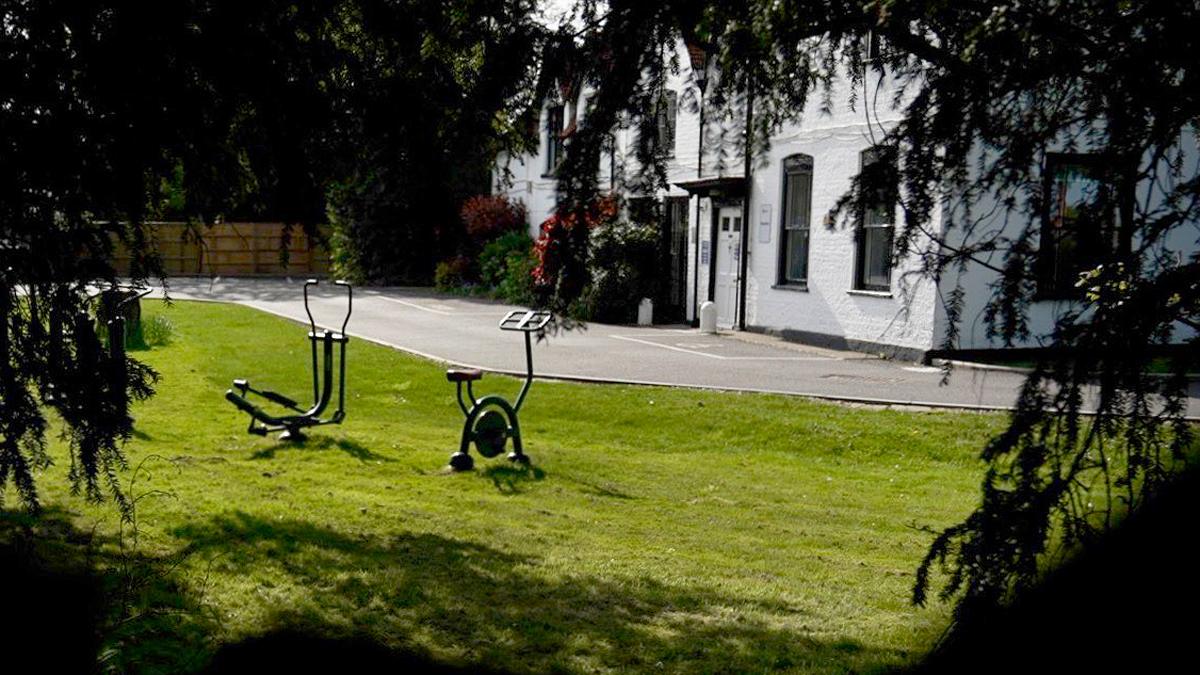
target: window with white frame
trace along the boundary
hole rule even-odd
[[[896,173],[896,149],[888,146],[876,146],[863,151],[860,155],[860,210],[857,237],[855,288],[861,290],[889,291],[891,282],[892,254],[895,214],[898,197]]]
[[[783,159],[783,187],[781,223],[779,280],[780,285],[792,285],[803,286],[807,284],[811,217],[813,158],[805,154],[796,154]]]

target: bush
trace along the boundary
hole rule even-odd
[[[489,287],[495,287],[499,286],[506,274],[507,261],[509,256],[513,254],[526,254],[532,251],[533,241],[525,232],[510,232],[489,243],[484,247],[479,257],[480,280]]]
[[[152,347],[169,345],[172,341],[174,333],[174,327],[171,321],[167,317],[155,315],[142,323],[142,334],[146,345]]]
[[[434,280],[435,286],[438,290],[447,291],[459,289],[467,283],[470,275],[471,265],[471,260],[464,256],[457,256],[438,263],[435,269]]]
[[[453,206],[442,207],[444,200],[423,196],[413,182],[421,180],[400,169],[382,168],[362,174],[357,174],[331,187],[328,194],[328,219],[333,231],[330,239],[332,274],[359,284],[408,285],[427,285],[434,270],[432,262],[440,256],[450,253],[454,244],[440,224],[453,217]]]
[[[511,253],[506,260],[505,275],[496,289],[496,296],[508,302],[520,305],[533,305],[536,300],[533,284],[533,271],[537,264],[537,259],[531,248],[524,251]]]
[[[518,201],[512,201],[503,195],[478,195],[465,201],[459,212],[468,235],[476,244],[481,245],[507,233],[519,232],[523,233],[528,230],[526,206]]]
[[[537,261],[533,251],[533,240],[523,232],[508,232],[485,246],[479,258],[480,275],[482,283],[491,288],[496,297],[515,304],[532,304],[534,300],[532,273]]]
[[[642,298],[656,297],[657,283],[659,232],[653,225],[635,225],[623,222],[614,222],[594,229],[591,236],[591,255],[589,263],[592,280],[591,286],[583,296],[588,314],[592,320],[616,323],[631,323],[636,320],[637,308]]]
[[[569,303],[583,292],[590,278],[587,259],[591,231],[615,222],[619,209],[619,203],[614,197],[606,196],[593,201],[583,213],[584,227],[577,227],[577,215],[570,212],[557,212],[541,224],[539,237],[534,247],[537,263],[533,271],[534,289],[543,303],[553,306],[564,302]],[[559,306],[559,311],[566,311],[566,306]]]

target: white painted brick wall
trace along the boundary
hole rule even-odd
[[[964,305],[956,349],[1004,348],[1000,338],[988,338],[984,311],[994,292],[993,287],[1000,275],[981,264],[969,264],[965,271],[951,273],[942,283],[942,293],[949,294],[957,283],[961,282],[964,292]],[[1065,301],[1037,301],[1029,306],[1026,316],[1030,332],[1030,339],[1013,345],[1019,347],[1034,347],[1047,345],[1056,322],[1073,306]],[[1178,228],[1152,252],[1154,257],[1181,258],[1185,259],[1200,247],[1200,223],[1192,223],[1190,227]],[[1017,237],[1025,225],[1023,220],[1016,218],[1006,222],[998,215],[982,222],[979,232],[996,231],[1009,238]],[[1187,131],[1181,139],[1181,146],[1186,149],[1184,175],[1195,175],[1200,169],[1200,154],[1197,150],[1199,140],[1193,131]],[[1145,180],[1138,188],[1137,201],[1143,205],[1160,204],[1164,198],[1160,188]],[[939,349],[947,327],[945,315],[939,310],[935,327]],[[1004,262],[1002,254],[995,253],[982,257],[982,263],[1001,268]],[[1174,339],[1183,340],[1195,334],[1193,330],[1177,325]],[[955,228],[946,233],[949,245],[961,242],[962,233]],[[992,211],[993,203],[978,205],[976,213]],[[1147,155],[1142,163],[1151,160]]]
[[[843,228],[828,230],[822,219],[859,169],[859,153],[871,145],[871,130],[877,135],[898,116],[883,103],[892,100],[890,91],[879,92],[880,110],[873,110],[869,126],[863,109],[851,110],[846,105],[848,90],[832,95],[837,106],[830,116],[818,110],[819,100],[799,119],[776,134],[769,155],[753,171],[750,220],[743,234],[749,241],[747,325],[769,329],[788,329],[922,350],[933,347],[935,290],[929,281],[903,284],[903,272],[917,267],[910,259],[893,272],[892,297],[865,296],[847,292],[853,287],[855,248],[853,231]],[[814,163],[809,291],[805,292],[773,289],[777,277],[780,235],[781,158],[799,151],[813,156]],[[538,224],[552,213],[555,196],[553,179],[542,178],[546,152],[544,144],[536,157],[516,158],[509,164],[515,183],[504,192],[525,202],[529,208],[532,234],[536,237]],[[684,73],[674,76],[668,86],[680,93],[681,104],[677,122],[675,159],[667,166],[670,183],[696,179],[699,118],[684,106],[688,57],[680,50]],[[694,307],[691,264],[697,243],[696,198],[689,203],[688,300],[689,319]],[[759,242],[760,207],[770,205],[770,242]],[[741,176],[742,158],[731,155],[724,175]],[[708,266],[700,266],[699,292],[702,299],[708,297]],[[698,237],[709,238],[710,216],[705,203]],[[633,130],[618,131],[618,148],[629,148]],[[706,152],[704,177],[716,176],[714,156]],[[603,184],[609,175],[606,159],[600,170]],[[673,186],[660,195],[687,194]],[[874,97],[875,87],[873,79],[865,96]],[[545,113],[540,127],[545,141]]]

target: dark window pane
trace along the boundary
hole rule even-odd
[[[869,288],[886,289],[890,287],[890,269],[891,239],[892,229],[888,227],[869,227],[863,229],[861,234],[863,238],[862,247],[862,286]]]
[[[797,229],[785,231],[786,243],[786,253],[785,282],[802,282],[807,280],[808,246],[809,233],[808,229]]]
[[[800,154],[784,158],[784,187],[781,246],[782,264],[780,268],[780,283],[803,283],[807,280],[811,209],[812,177],[813,160],[811,156]]]
[[[1042,296],[1065,298],[1076,294],[1075,286],[1081,273],[1101,264],[1120,248],[1118,228],[1117,192],[1105,177],[1104,169],[1108,168],[1097,155],[1048,155],[1046,168],[1047,208],[1039,255],[1040,273],[1039,292]]]
[[[730,218],[726,216],[727,217],[722,217],[721,222],[721,231],[730,231]]]
[[[564,113],[563,106],[554,106],[548,109],[547,122],[547,173],[552,173],[561,161],[564,147],[564,142],[562,136]]]
[[[898,198],[896,186],[895,151],[890,147],[876,146],[861,152],[861,172],[862,208],[856,266],[857,272],[856,287],[863,289],[880,290],[890,290],[891,251],[896,205]]]

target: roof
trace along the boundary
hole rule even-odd
[[[737,176],[735,177],[724,177],[708,178],[675,183],[676,186],[692,194],[702,197],[742,197],[745,193],[745,177]]]

